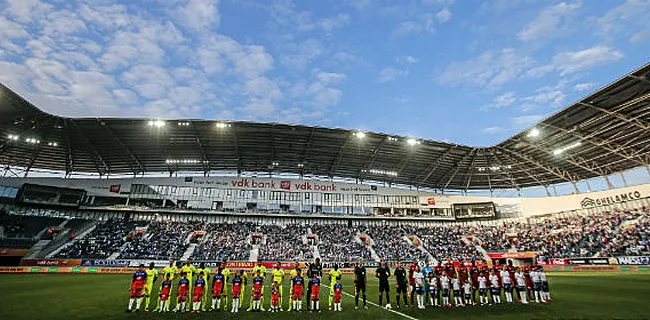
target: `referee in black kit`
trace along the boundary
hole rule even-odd
[[[309,265],[307,271],[307,276],[309,280],[307,290],[307,296],[308,301],[311,301],[311,282],[310,280],[314,277],[312,276],[316,275],[320,278],[322,278],[322,266],[320,262],[320,258],[316,258],[314,262]]]
[[[384,291],[386,294],[386,308],[389,309],[391,308],[390,301],[390,296],[389,281],[388,279],[391,275],[390,269],[387,263],[384,262],[384,260],[381,260],[379,265],[376,271],[376,276],[379,280],[379,305],[382,306],[383,304],[383,297]]]
[[[360,259],[357,266],[355,266],[354,273],[355,295],[355,309],[358,309],[359,295],[363,291],[363,305],[364,309],[368,309],[366,302],[367,301],[366,290],[367,279],[366,276],[366,269],[363,264],[363,260]]]

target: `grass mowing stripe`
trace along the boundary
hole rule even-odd
[[[391,312],[411,320],[418,320],[418,319],[400,312],[391,309],[387,309],[377,304],[370,301],[366,300],[367,303],[374,306],[379,308],[380,309]],[[342,291],[342,293],[350,297],[354,298],[355,296],[351,294],[344,291]],[[324,284],[322,285],[328,288],[330,288],[328,285]]]

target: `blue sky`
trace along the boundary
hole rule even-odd
[[[650,43],[650,0],[612,1],[454,0],[292,0],[141,0],[137,1],[89,0],[0,0],[0,80],[46,111],[68,116],[101,116],[222,119],[284,122],[375,131],[482,146],[495,144],[649,61]]]

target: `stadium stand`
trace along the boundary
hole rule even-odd
[[[414,257],[423,260],[428,259],[428,254],[422,251],[412,244],[409,244],[403,237],[416,234],[416,228],[409,226],[382,226],[380,227],[370,227],[369,232],[371,237],[375,243],[373,247],[378,256],[387,261],[408,260],[414,258]]]
[[[163,260],[170,258],[179,259],[189,246],[187,239],[190,232],[203,230],[205,224],[198,222],[187,222],[165,221],[163,222],[154,222],[149,225],[145,233],[137,234],[130,238],[127,237],[127,241],[120,251],[119,258],[142,258]]]
[[[322,261],[355,261],[361,258],[368,260],[371,256],[367,246],[363,245],[356,240],[356,235],[364,233],[368,233],[367,227],[361,226],[354,228],[349,228],[339,225],[311,225],[312,232],[318,236],[318,248]]]
[[[265,225],[260,227],[259,231],[264,235],[266,239],[260,247],[258,260],[263,261],[311,261],[314,257],[311,247],[304,242],[302,238],[304,231],[304,226],[293,224],[284,226],[272,225]]]
[[[235,224],[227,223],[225,224],[209,224],[208,229],[209,233],[203,243],[196,247],[192,255],[192,259],[199,260],[238,261],[249,260],[251,245],[247,240],[255,224],[247,223]]]
[[[127,235],[134,230],[136,226],[146,224],[142,222],[136,222],[118,219],[109,219],[98,224],[94,230],[83,239],[79,239],[71,243],[60,251],[55,257],[60,258],[91,258],[100,259],[107,258],[112,254],[118,251],[121,246],[125,243]]]

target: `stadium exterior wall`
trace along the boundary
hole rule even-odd
[[[26,183],[68,188],[78,188],[86,190],[88,197],[117,197],[126,199],[133,195],[135,185],[146,187],[152,199],[160,199],[181,200],[180,191],[184,190],[194,194],[188,202],[188,206],[197,209],[210,209],[217,198],[203,195],[209,191],[219,191],[224,197],[223,201],[233,203],[238,201],[239,205],[254,201],[262,203],[275,203],[270,197],[270,193],[285,193],[304,194],[296,200],[288,200],[287,204],[304,202],[307,197],[312,205],[325,203],[325,195],[340,196],[336,206],[363,206],[363,200],[356,199],[371,195],[380,202],[369,206],[409,208],[415,210],[450,209],[454,204],[493,202],[497,211],[510,216],[532,216],[578,210],[597,210],[601,207],[611,208],[625,201],[627,207],[647,205],[650,197],[650,184],[645,184],[603,191],[560,196],[537,198],[502,198],[435,194],[413,189],[392,188],[362,184],[293,179],[248,178],[226,177],[181,177],[159,178],[148,177],[138,178],[103,179],[20,178],[9,177],[0,177],[0,186],[6,187],[19,188]],[[402,196],[409,197],[408,203],[381,203],[383,196]],[[256,191],[268,193],[265,199],[250,199],[250,194]],[[241,199],[236,198],[244,194]]]

